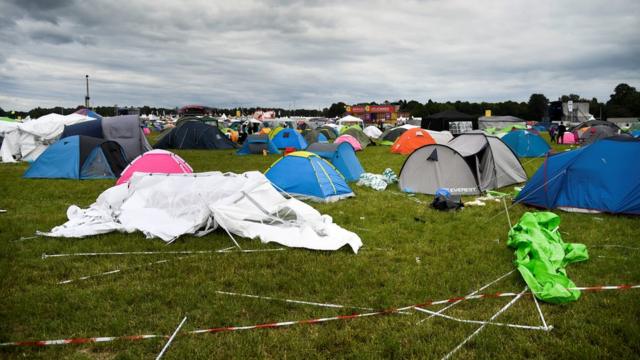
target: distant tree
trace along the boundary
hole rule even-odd
[[[7,116],[7,114],[0,106],[0,116]]]
[[[606,105],[607,115],[611,117],[623,117],[640,116],[640,92],[637,91],[636,88],[624,83],[621,83],[615,87],[614,91]]]
[[[328,110],[325,116],[331,118],[339,116],[342,116],[346,111],[346,104],[342,102],[338,102],[331,105]]]
[[[559,100],[563,102],[567,102],[570,100],[574,102],[588,102],[588,100],[581,98],[579,95],[575,94],[571,94],[567,95],[561,95],[563,96],[559,97]]]
[[[548,108],[549,102],[548,98],[542,94],[532,94],[529,99],[527,106],[528,112],[528,117],[534,120],[539,121],[543,119]]]

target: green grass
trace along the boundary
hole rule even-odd
[[[102,191],[112,186],[114,181],[22,180],[26,164],[0,165],[0,207],[9,211],[0,215],[0,342],[78,337],[129,335],[149,333],[170,334],[185,314],[189,319],[182,330],[323,317],[350,312],[346,311],[217,295],[216,290],[379,308],[407,305],[427,300],[466,294],[513,269],[513,250],[506,248],[507,220],[500,203],[488,203],[486,207],[470,207],[455,213],[437,212],[399,193],[396,185],[382,193],[352,185],[357,197],[330,204],[311,204],[317,209],[332,216],[336,223],[359,234],[365,245],[358,256],[344,248],[336,253],[293,249],[282,252],[193,256],[178,260],[176,256],[114,257],[41,259],[41,254],[95,251],[186,250],[208,250],[228,247],[232,243],[221,230],[202,238],[187,236],[168,246],[158,239],[148,240],[141,234],[111,234],[81,239],[47,239],[15,240],[63,223],[68,205],[89,206]],[[478,327],[434,318],[416,326],[423,314],[372,317],[324,324],[217,334],[178,336],[166,355],[166,359],[223,358],[441,358]],[[457,358],[598,358],[607,357],[636,358],[640,352],[640,290],[586,293],[576,302],[564,305],[541,304],[546,320],[555,327],[550,333],[489,326],[458,352]],[[561,229],[565,241],[588,244],[591,260],[568,266],[568,275],[579,285],[640,283],[640,251],[592,246],[606,244],[640,247],[640,218],[623,216],[558,213],[562,217]],[[134,342],[0,349],[0,358],[124,358],[154,358],[166,341],[158,339]],[[265,170],[277,157],[236,156],[230,151],[178,151],[198,171],[232,171]],[[387,166],[398,172],[405,157],[389,153],[389,147],[370,147],[358,155],[366,170],[381,173]],[[462,303],[446,313],[468,319],[486,320],[510,299],[491,299]],[[532,299],[526,296],[496,320],[537,326],[539,322]],[[520,291],[525,283],[515,273],[486,291]],[[63,285],[56,282],[118,268],[125,270],[119,274]],[[517,204],[510,211],[512,222],[531,209]],[[240,239],[244,248],[270,248],[258,242]],[[529,175],[533,173],[542,160],[524,160]],[[162,259],[175,259],[167,263],[151,266],[140,265]],[[414,198],[428,203],[432,197],[419,195]]]

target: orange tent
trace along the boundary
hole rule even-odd
[[[436,142],[430,134],[425,130],[421,128],[413,128],[406,131],[400,136],[399,136],[391,147],[391,152],[395,153],[399,153],[404,155],[412,153],[416,149],[425,145],[436,144]]]

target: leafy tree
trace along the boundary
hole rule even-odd
[[[334,117],[341,116],[346,112],[346,104],[343,102],[339,102],[331,105],[328,110],[325,116],[330,118]]]
[[[538,121],[542,120],[546,113],[549,103],[548,98],[542,94],[532,94],[529,99],[527,106],[528,112],[528,117]]]
[[[640,116],[640,93],[634,88],[623,82],[615,87],[614,91],[606,105],[607,115],[613,117],[623,117]]]

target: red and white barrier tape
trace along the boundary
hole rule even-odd
[[[228,248],[217,250],[189,251],[145,251],[123,252],[97,252],[75,253],[49,254],[42,253],[42,259],[62,257],[81,257],[104,256],[117,256],[140,255],[168,255],[179,254],[183,255],[188,254],[200,254],[231,253],[243,253],[264,252],[283,251],[287,248],[262,249],[233,250],[237,247],[228,247]]]
[[[391,308],[374,312],[346,315],[341,315],[332,317],[301,320],[272,323],[259,324],[247,326],[234,326],[213,328],[194,330],[187,333],[192,334],[230,332],[235,331],[259,329],[286,327],[294,325],[311,324],[315,324],[340,320],[347,320],[375,316],[392,314],[418,307],[424,307],[443,304],[447,304],[476,299],[482,299],[506,297],[514,297],[518,298],[524,295],[532,295],[531,292],[514,293],[512,292],[499,292],[492,294],[480,294],[461,297],[455,297],[443,300],[434,301],[430,301],[398,308]],[[13,346],[42,346],[106,342],[120,340],[141,340],[155,338],[167,338],[167,335],[137,335],[135,336],[107,337],[81,338],[76,338],[57,340],[31,341],[11,342],[0,343],[0,347]],[[618,285],[616,286],[598,286],[570,288],[570,290],[593,291],[638,289],[640,285]],[[493,321],[495,317],[492,317],[489,322]]]
[[[283,298],[275,298],[267,296],[254,295],[222,291],[215,291],[217,294],[234,296],[252,298],[264,300],[277,301],[296,304],[316,306],[320,307],[337,308],[346,308],[366,310],[374,310],[373,308],[369,308],[356,306],[351,306],[343,305],[328,303],[323,303],[307,301],[299,300],[295,300]]]

